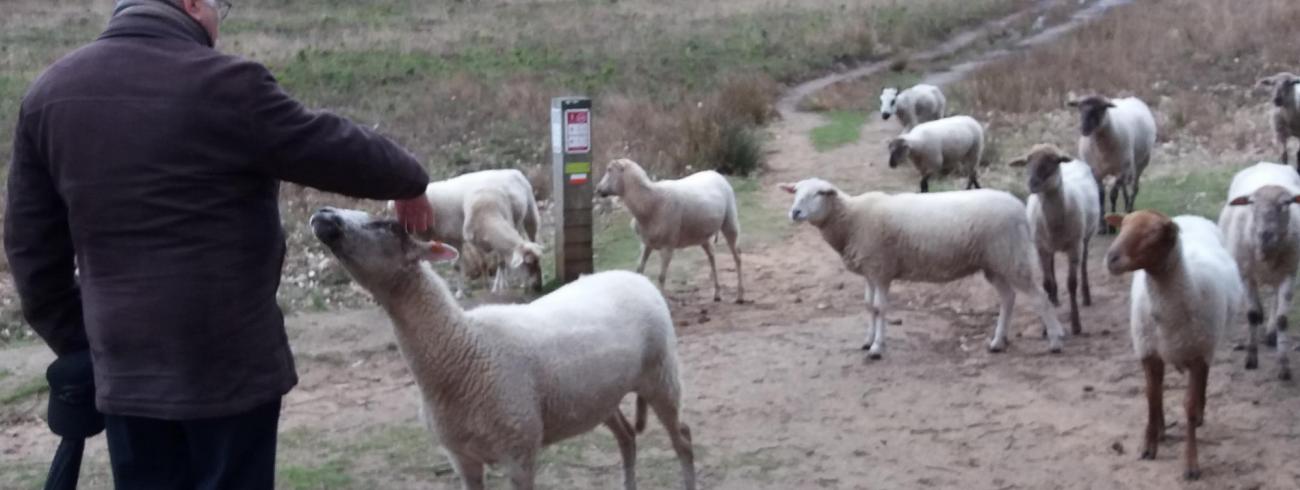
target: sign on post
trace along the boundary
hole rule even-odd
[[[581,275],[594,272],[592,218],[592,160],[591,99],[583,97],[559,97],[552,100],[551,109],[551,141],[553,161],[552,184],[556,215],[556,277],[565,283],[575,280]]]

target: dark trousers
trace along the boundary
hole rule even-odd
[[[115,487],[120,490],[153,489],[215,490],[224,489],[256,490],[273,488],[278,421],[282,400],[278,399],[241,414],[218,418],[178,421],[109,415],[105,417],[108,446]]]

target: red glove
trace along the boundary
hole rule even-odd
[[[394,202],[394,209],[398,221],[404,226],[408,233],[422,233],[426,231],[432,226],[434,219],[434,211],[428,199],[422,195],[416,198],[405,200],[398,200]]]

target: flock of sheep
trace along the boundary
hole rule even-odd
[[[789,218],[815,225],[849,270],[867,278],[865,298],[871,318],[863,347],[874,360],[884,356],[890,285],[895,281],[948,282],[980,272],[996,288],[1002,303],[989,351],[1002,352],[1017,293],[1027,295],[1044,325],[1050,352],[1061,352],[1066,334],[1052,305],[1059,303],[1053,256],[1067,255],[1071,331],[1082,333],[1076,294],[1081,281],[1083,306],[1091,305],[1087,260],[1091,238],[1114,227],[1118,234],[1104,256],[1110,274],[1133,273],[1130,316],[1133,345],[1146,373],[1149,414],[1142,458],[1154,458],[1164,429],[1162,395],[1165,364],[1189,373],[1185,478],[1198,479],[1196,429],[1203,421],[1208,370],[1223,331],[1245,311],[1249,330],[1246,369],[1257,369],[1259,327],[1266,319],[1258,288],[1275,288],[1278,302],[1267,318],[1267,337],[1277,348],[1278,378],[1289,379],[1287,317],[1300,255],[1300,214],[1292,215],[1289,205],[1300,202],[1300,174],[1286,165],[1287,137],[1300,137],[1300,77],[1284,73],[1259,82],[1274,91],[1274,124],[1283,153],[1283,164],[1259,163],[1235,175],[1217,226],[1204,218],[1133,210],[1141,174],[1150,161],[1156,138],[1155,119],[1147,105],[1135,98],[1071,97],[1081,119],[1078,159],[1051,145],[1038,145],[1010,165],[1024,168],[1030,196],[1025,204],[1007,192],[979,188],[976,172],[983,150],[983,128],[969,116],[945,117],[946,101],[938,88],[925,85],[882,93],[882,117],[898,116],[906,131],[889,143],[891,168],[907,158],[921,172],[921,193],[849,195],[816,177],[779,187],[794,195]],[[437,212],[432,242],[413,237],[393,221],[350,210],[322,209],[310,219],[313,232],[392,318],[399,345],[423,395],[423,419],[440,440],[467,490],[483,488],[485,465],[501,465],[516,489],[532,488],[540,448],[604,425],[615,435],[623,462],[625,489],[635,489],[636,434],[645,429],[647,409],[664,425],[680,463],[684,488],[695,489],[694,455],[689,427],[680,420],[682,394],[673,321],[661,291],[674,249],[701,246],[709,259],[715,301],[722,300],[713,247],[723,237],[736,263],[738,302],[744,302],[736,199],[728,182],[712,170],[675,180],[653,181],[636,162],[622,159],[611,162],[595,190],[602,196],[621,196],[643,245],[637,273],[610,271],[586,276],[528,304],[484,306],[465,311],[430,262],[455,262],[465,280],[494,274],[493,290],[507,286],[514,271],[524,270],[530,287],[540,288],[538,212],[528,180],[517,170],[484,171],[430,184],[427,195]],[[967,173],[968,190],[927,194],[929,177],[957,165]],[[662,254],[658,288],[641,274],[653,250]],[[1105,178],[1112,177],[1111,208],[1123,194],[1126,214],[1104,215]],[[628,392],[637,395],[634,423],[626,419],[618,406]]]

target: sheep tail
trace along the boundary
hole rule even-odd
[[[635,431],[639,434],[644,432],[647,424],[646,419],[647,403],[644,397],[638,394],[636,398],[635,423]]]

